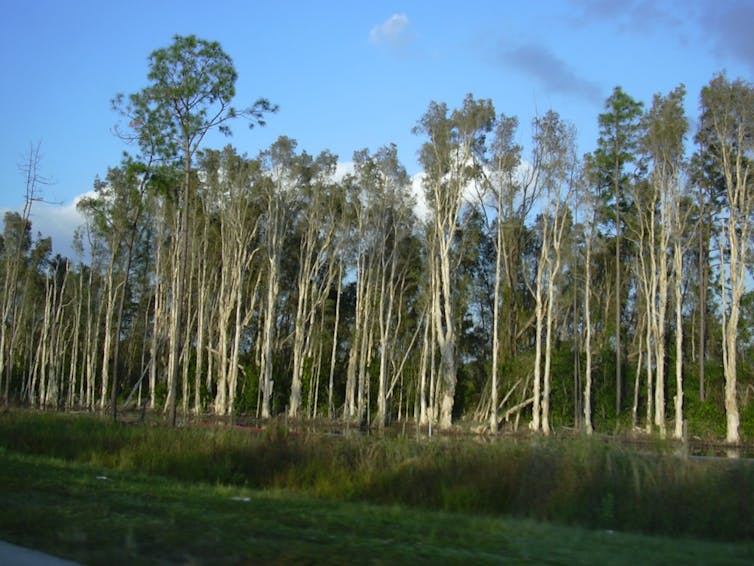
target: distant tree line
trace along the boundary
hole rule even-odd
[[[139,148],[94,182],[94,193],[77,205],[86,222],[74,234],[75,259],[52,255],[50,238],[33,237],[29,213],[39,191],[38,154],[29,153],[24,210],[6,213],[0,249],[0,390],[5,401],[38,407],[111,411],[128,404],[164,411],[174,422],[177,414],[253,415],[340,419],[382,427],[399,420],[446,428],[463,419],[493,431],[525,423],[546,435],[558,425],[586,430],[640,429],[681,438],[686,421],[714,424],[731,444],[741,441],[742,424],[752,421],[754,298],[751,287],[754,184],[750,175],[754,146],[754,86],[717,75],[702,89],[696,133],[684,111],[685,87],[656,95],[646,107],[617,87],[604,104],[595,152],[579,157],[575,148],[576,129],[552,110],[534,119],[530,154],[516,143],[518,118],[497,113],[491,100],[467,96],[458,109],[432,101],[413,131],[424,140],[419,154],[427,212],[419,218],[409,177],[393,145],[354,152],[352,173],[336,177],[337,156],[326,151],[312,156],[286,136],[252,158],[229,145],[219,150],[202,147],[206,134],[238,122],[259,126],[276,107],[263,98],[244,110],[231,106],[237,73],[219,44],[177,35],[173,44],[150,55],[147,88],[113,101],[125,124],[120,133]]]

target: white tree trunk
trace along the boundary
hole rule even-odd
[[[584,306],[586,333],[585,344],[585,370],[584,393],[584,423],[586,432],[589,436],[593,433],[591,399],[592,379],[592,334],[591,311],[591,252],[592,234],[591,227],[586,246],[585,284],[584,295]]]

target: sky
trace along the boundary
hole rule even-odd
[[[229,142],[252,158],[282,135],[298,140],[299,148],[313,155],[328,149],[347,164],[356,150],[396,143],[403,164],[412,176],[421,171],[416,155],[423,139],[410,132],[433,100],[458,109],[467,93],[492,100],[497,112],[519,117],[518,141],[527,149],[533,118],[553,109],[577,127],[579,154],[594,150],[598,135],[597,118],[615,85],[647,106],[655,93],[666,93],[682,83],[687,87],[686,108],[694,128],[700,90],[719,72],[751,82],[754,71],[754,0],[542,0],[524,3],[511,0],[421,1],[288,0],[258,1],[130,0],[126,2],[75,0],[0,0],[0,110],[0,212],[22,208],[26,180],[19,169],[33,144],[41,145],[40,174],[50,182],[42,187],[45,203],[35,203],[32,209],[33,230],[52,236],[55,249],[68,254],[72,230],[80,221],[75,209],[76,198],[91,190],[96,176],[105,177],[108,167],[117,166],[124,151],[136,152],[113,133],[119,118],[110,106],[114,95],[135,93],[147,85],[148,55],[156,49],[168,46],[177,33],[219,42],[234,63],[238,76],[235,105],[242,107],[263,96],[279,106],[279,112],[268,117],[266,126],[249,130],[243,123],[233,124],[233,138],[208,137],[206,147],[219,148]]]

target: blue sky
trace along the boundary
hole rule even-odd
[[[410,132],[432,99],[457,108],[467,93],[493,100],[497,111],[520,118],[519,142],[527,146],[532,118],[553,108],[578,128],[579,153],[593,150],[597,135],[597,117],[607,96],[617,84],[636,99],[649,103],[654,92],[667,92],[680,83],[687,85],[689,116],[695,119],[699,90],[719,71],[751,81],[754,68],[754,1],[726,0],[582,0],[543,0],[527,3],[502,0],[418,1],[177,1],[1,0],[0,49],[2,127],[0,131],[0,210],[21,207],[25,182],[17,167],[31,143],[41,142],[41,173],[54,182],[43,189],[45,198],[60,205],[34,205],[33,227],[53,236],[57,249],[67,249],[71,224],[77,222],[73,204],[77,196],[90,190],[95,176],[103,176],[128,147],[111,132],[118,119],[109,102],[118,93],[132,94],[146,85],[148,53],[170,44],[175,33],[219,41],[238,69],[237,106],[264,96],[281,107],[264,128],[250,130],[238,123],[230,142],[252,157],[283,134],[298,140],[299,148],[313,154],[327,148],[347,163],[355,150],[396,143],[404,165],[412,175],[420,170],[415,154],[423,140]],[[226,140],[216,137],[207,142],[219,148]]]

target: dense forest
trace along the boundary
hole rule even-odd
[[[5,215],[0,251],[0,391],[6,404],[110,412],[129,405],[165,413],[174,423],[178,415],[286,415],[293,419],[339,419],[379,428],[400,420],[444,429],[463,421],[490,432],[526,426],[545,435],[560,427],[591,431],[638,430],[679,438],[687,434],[720,434],[731,444],[754,432],[754,295],[751,284],[754,213],[754,85],[715,75],[699,94],[699,116],[686,117],[683,85],[641,103],[617,86],[596,118],[600,133],[594,153],[577,155],[574,127],[553,110],[534,118],[528,152],[518,144],[519,118],[498,113],[491,100],[467,96],[458,109],[432,101],[413,129],[423,142],[419,155],[426,211],[416,206],[411,181],[394,145],[354,152],[352,172],[336,176],[338,157],[326,151],[313,156],[285,136],[254,157],[231,146],[209,150],[203,142],[210,131],[229,133],[230,125],[259,126],[278,108],[264,98],[245,108],[233,107],[236,75],[232,62],[217,43],[177,35],[173,44],[150,55],[147,88],[112,101],[131,152],[94,182],[94,192],[77,205],[85,220],[74,236],[75,257],[53,256],[50,238],[34,237],[29,215],[41,189],[38,152],[28,153],[25,208]]]

